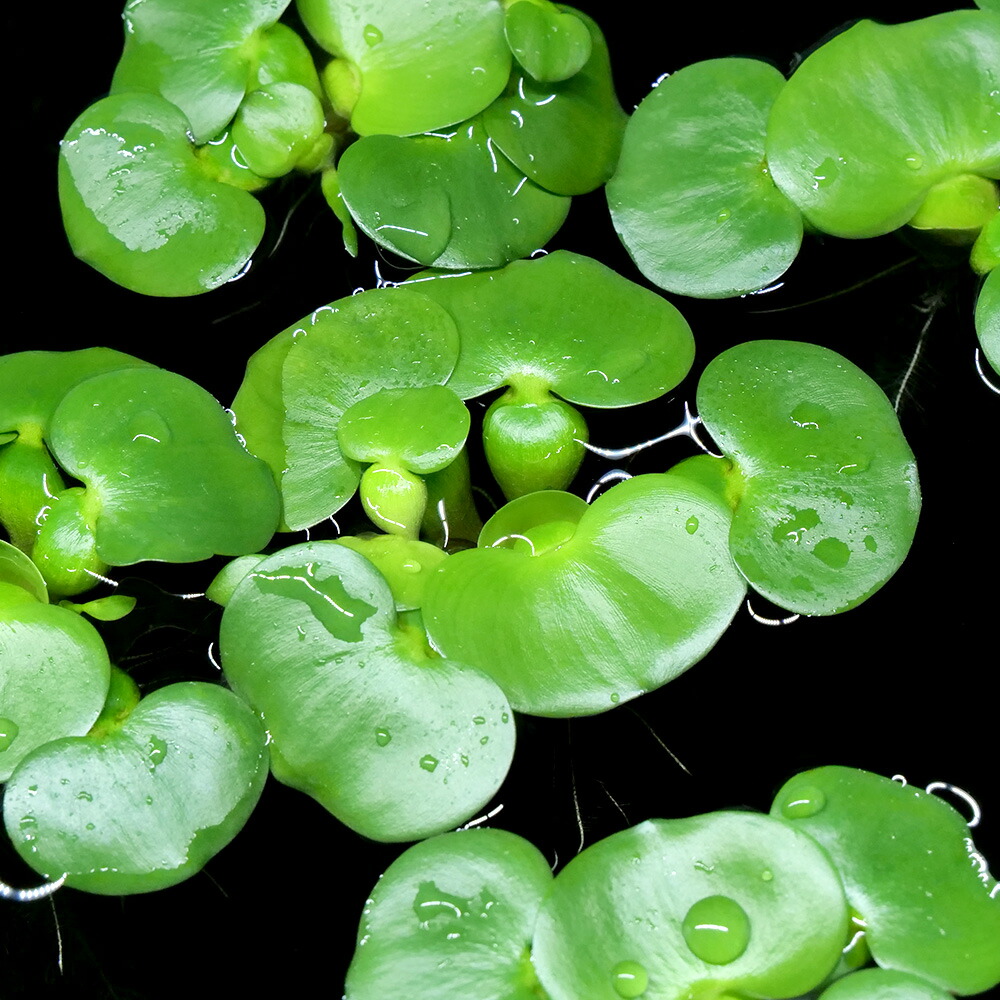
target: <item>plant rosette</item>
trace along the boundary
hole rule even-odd
[[[270,735],[271,767],[277,779],[309,794],[352,829],[378,841],[405,841],[440,833],[468,819],[493,796],[506,775],[514,750],[514,726],[507,698],[490,678],[456,660],[443,658],[430,648],[420,626],[397,617],[395,596],[375,566],[356,551],[336,542],[312,542],[289,547],[257,563],[235,588],[223,614],[220,636],[223,669],[232,686],[261,716]]]
[[[132,711],[89,736],[60,738],[44,744],[23,759],[7,784],[3,803],[5,827],[12,843],[25,862],[49,880],[65,876],[65,884],[90,892],[115,895],[152,891],[178,883],[198,871],[241,830],[259,797],[267,774],[266,736],[255,714],[228,690],[212,684],[187,682],[170,685],[145,696]]]

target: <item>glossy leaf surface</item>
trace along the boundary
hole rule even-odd
[[[516,517],[504,517],[502,535],[487,547],[453,554],[429,581],[424,601],[424,621],[435,647],[489,673],[507,694],[516,710],[538,715],[567,716],[600,713],[671,680],[701,658],[724,632],[744,595],[744,582],[732,563],[726,543],[730,518],[729,508],[700,487],[667,475],[642,475],[620,484],[597,499],[575,524],[548,502],[544,493],[519,499]],[[542,518],[532,510],[538,496],[546,509]],[[487,526],[486,540],[496,534]]]
[[[267,44],[261,39],[262,30],[274,24],[288,6],[289,0],[232,0],[222,6],[198,0],[143,0],[127,4],[125,11],[125,48],[112,83],[112,94],[144,92],[160,95],[185,113],[197,142],[209,141],[228,124],[243,98],[250,78],[255,71],[258,51]]]
[[[801,64],[775,102],[767,128],[767,155],[774,181],[818,229],[838,236],[867,237],[888,232],[906,223],[918,210],[931,187],[963,172],[1000,178],[1000,95],[995,71],[1000,62],[1000,18],[991,12],[962,10],[890,27],[864,20],[820,47]]]
[[[181,112],[162,98],[151,94],[120,94],[101,100],[86,110],[71,126],[61,146],[59,165],[59,191],[65,229],[75,254],[115,282],[139,293],[163,296],[194,295],[214,288],[237,276],[248,263],[264,232],[264,212],[257,200],[247,192],[214,180],[202,165],[187,135],[188,121]]]
[[[7,542],[0,540],[0,584],[8,584],[16,586],[43,604],[48,603],[48,597],[46,585],[38,569],[31,559],[19,549]]]
[[[978,993],[1000,983],[1000,898],[989,898],[997,883],[976,860],[973,843],[963,818],[940,797],[867,772],[833,765],[798,774],[778,791],[771,812],[817,840],[829,854],[844,882],[848,900],[865,921],[868,946],[879,965],[920,976],[944,989],[961,994]]]
[[[593,190],[609,179],[616,165],[627,120],[615,94],[607,46],[597,25],[588,17],[566,8],[555,16],[580,25],[586,35],[590,55],[579,72],[562,82],[541,83],[527,66],[527,72],[516,65],[504,93],[483,112],[483,123],[489,135],[506,156],[536,184],[559,195],[579,195]],[[508,24],[518,11],[541,10],[530,0],[520,0],[508,9]]]
[[[654,283],[672,292],[706,298],[738,295],[772,283],[788,268],[798,252],[802,236],[801,211],[773,184],[764,155],[765,132],[770,108],[785,83],[783,75],[769,64],[755,60],[731,58],[699,62],[670,75],[651,91],[629,120],[619,165],[606,190],[616,231],[640,270]]]
[[[336,539],[335,543],[354,550],[363,556],[376,567],[389,586],[394,598],[397,611],[418,609],[422,606],[424,589],[431,573],[447,557],[445,552],[436,546],[419,540],[415,541],[398,535],[377,534],[369,536],[343,536]]]
[[[503,36],[503,8],[497,0],[437,0],[432,4],[416,4],[403,0],[366,0],[350,5],[328,0],[298,0],[298,10],[313,37],[328,51],[347,60],[359,78],[359,96],[350,114],[352,130],[363,136],[379,133],[409,135],[435,130],[469,118],[487,106],[502,90],[510,68],[511,56]]]
[[[393,595],[383,577],[367,559],[340,544],[317,542],[292,546],[259,563],[235,590],[222,619],[220,645],[225,673],[232,685],[263,717],[271,738],[272,770],[278,779],[311,795],[346,824],[366,836],[383,841],[411,840],[441,832],[466,820],[495,793],[509,768],[514,746],[514,726],[506,698],[492,680],[454,660],[444,660],[431,651],[418,628],[397,624]]]
[[[542,190],[495,147],[480,119],[472,119],[441,133],[403,138],[389,135],[369,135],[347,148],[338,165],[342,197],[359,227],[376,242],[419,264],[448,269],[493,268],[529,254],[546,243],[561,226],[569,210],[570,199]]]
[[[686,819],[652,820],[608,837],[583,851],[560,872],[540,911],[532,958],[545,991],[555,1000],[617,1000],[634,995],[650,1000],[672,1000],[700,996],[792,997],[815,987],[828,975],[839,957],[847,925],[847,909],[839,877],[815,842],[767,817],[750,813],[720,812]],[[634,984],[637,977],[647,983],[641,993],[621,990]]]
[[[320,100],[307,88],[295,83],[280,82],[251,92],[242,103],[232,127],[232,134],[239,150],[251,170],[264,177],[278,177],[288,173],[308,156],[323,132],[325,121]]]
[[[11,841],[27,863],[50,879],[68,872],[67,884],[94,893],[119,894],[150,891],[173,885],[195,873],[239,832],[259,798],[267,772],[266,736],[256,716],[228,690],[215,685],[191,682],[164,687],[145,697],[120,726],[99,739],[66,737],[47,744],[23,762],[4,792],[4,819]]]
[[[538,1000],[540,994],[528,956],[535,920],[542,897],[553,881],[547,860],[528,841],[500,829],[474,829],[441,835],[410,848],[390,866],[372,890],[358,933],[358,946],[346,979],[346,1000],[380,1000],[392,996],[466,997],[478,1000]]]
[[[512,377],[529,374],[572,403],[598,407],[616,407],[648,401],[671,389],[688,373],[695,352],[691,329],[676,308],[657,295],[628,280],[593,259],[558,250],[532,261],[516,261],[499,271],[420,282],[417,287],[445,307],[454,317],[461,336],[462,353],[447,385],[466,400],[508,383]]]
[[[860,970],[838,980],[820,995],[820,1000],[950,1000],[951,994],[917,976],[888,969],[877,968]]]
[[[251,358],[245,378],[234,403],[238,426],[252,453],[259,455],[270,467],[282,495],[284,525],[292,531],[313,525],[339,510],[355,492],[360,478],[360,466],[343,455],[337,443],[337,429],[343,413],[357,402],[384,389],[412,388],[444,383],[453,369],[458,353],[458,334],[448,313],[417,291],[378,289],[342,299],[321,308],[277,336]]]
[[[1000,268],[994,268],[987,277],[980,292],[977,302],[975,316],[976,327],[982,351],[996,372],[1000,372]]]
[[[0,748],[0,782],[6,781],[28,753],[52,740],[68,736],[82,736],[90,729],[103,707],[108,688],[110,667],[106,649],[95,628],[72,611],[34,599],[27,591],[9,582],[0,583]]]
[[[831,614],[855,606],[880,587],[904,561],[914,534],[920,503],[914,459],[888,399],[870,378],[840,355],[816,345],[782,341],[760,341],[740,345],[718,356],[705,369],[697,392],[698,410],[715,441],[742,477],[730,541],[733,557],[753,587],[780,606],[805,614]]]
[[[529,0],[529,2],[513,2],[506,6],[504,28],[507,41],[518,62],[534,80],[542,82],[557,82],[565,80],[580,72],[590,56],[592,47],[590,30],[586,21],[574,10],[558,6],[545,0]]]
[[[256,551],[269,541],[278,521],[278,498],[266,467],[243,450],[224,411],[207,392],[183,377],[154,367],[105,373],[86,380],[66,394],[52,419],[51,448],[62,465],[87,485],[89,510],[96,513],[97,552],[103,560],[113,565],[127,565],[149,558],[181,563],[203,559],[215,554],[238,555]]]

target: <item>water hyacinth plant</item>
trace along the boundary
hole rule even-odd
[[[344,493],[359,493],[326,510],[308,508],[293,525],[285,507],[268,515],[296,529],[244,551],[271,553],[261,563],[255,555],[209,587],[226,564],[224,555],[202,562],[147,561],[147,555],[87,563],[94,572],[114,580],[91,591],[46,593],[29,567],[12,554],[1,577],[8,600],[3,621],[66,612],[145,695],[136,697],[114,669],[90,669],[110,708],[103,722],[86,718],[67,724],[105,754],[137,750],[137,770],[110,780],[134,789],[135,809],[155,819],[163,795],[191,802],[190,829],[171,829],[170,840],[131,839],[152,846],[143,861],[152,872],[200,873],[164,892],[129,894],[118,899],[66,890],[51,897],[62,938],[61,974],[52,906],[4,904],[3,935],[10,992],[36,989],[61,978],[97,996],[133,990],[159,996],[195,970],[231,987],[308,984],[304,956],[331,956],[325,974],[339,990],[366,895],[402,850],[375,828],[360,837],[309,797],[271,780],[242,831],[223,851],[264,778],[256,763],[262,741],[278,777],[304,788],[332,812],[322,788],[361,795],[361,814],[402,820],[404,837],[429,833],[428,824],[504,827],[538,846],[513,852],[524,860],[523,882],[539,886],[587,846],[652,816],[697,825],[688,816],[753,804],[758,810],[793,772],[836,761],[887,774],[902,770],[920,787],[939,777],[978,796],[984,819],[974,833],[983,857],[997,857],[982,709],[995,695],[987,623],[995,594],[977,582],[994,557],[988,537],[970,525],[971,496],[957,500],[955,470],[979,469],[996,423],[995,397],[975,369],[990,377],[989,275],[995,262],[988,225],[973,247],[954,251],[930,243],[926,230],[849,241],[807,237],[784,283],[765,295],[704,303],[654,292],[614,237],[603,192],[582,193],[610,175],[610,127],[586,128],[613,107],[633,110],[662,75],[713,59],[764,59],[782,76],[823,34],[838,26],[839,11],[801,12],[787,25],[736,12],[727,21],[694,11],[689,27],[668,37],[637,29],[633,16],[582,6],[583,17],[526,0],[503,11],[503,80],[463,77],[453,55],[475,53],[484,64],[496,48],[496,33],[474,43],[478,26],[464,18],[432,40],[434,93],[419,90],[412,77],[395,82],[394,54],[409,30],[404,10],[387,22],[360,12],[357,26],[325,23],[311,6],[261,5],[240,27],[254,38],[222,29],[220,66],[208,86],[193,91],[214,98],[192,112],[202,122],[183,141],[167,129],[156,91],[166,71],[191,65],[172,40],[150,41],[140,30],[143,4],[131,10],[131,50],[113,75],[122,51],[117,3],[65,14],[65,41],[52,49],[74,61],[73,95],[55,73],[39,84],[37,130],[55,161],[58,141],[88,101],[98,102],[113,83],[112,101],[139,85],[147,138],[127,136],[129,146],[90,128],[124,136],[133,112],[116,112],[122,129],[88,119],[77,136],[136,153],[136,144],[184,152],[182,160],[151,168],[170,219],[192,216],[225,234],[236,254],[221,262],[213,245],[179,242],[138,280],[155,282],[194,265],[190,275],[153,302],[110,281],[71,256],[56,216],[50,176],[29,172],[36,215],[24,261],[46,260],[46,288],[58,280],[61,318],[55,323],[43,296],[22,305],[2,351],[77,350],[99,343],[202,386],[225,405],[233,405],[238,430],[269,470],[280,497],[292,463],[278,464],[281,452],[311,455],[321,448],[349,471]],[[608,402],[578,397],[526,349],[485,358],[522,365],[474,392],[449,387],[463,355],[426,382],[390,382],[362,398],[333,399],[321,393],[296,410],[290,436],[266,422],[265,445],[243,431],[245,362],[283,330],[309,329],[293,351],[308,344],[316,327],[302,323],[355,290],[358,314],[382,279],[405,284],[386,293],[421,297],[449,316],[460,342],[467,328],[500,316],[509,329],[526,288],[485,302],[470,322],[460,315],[465,285],[485,284],[481,276],[430,280],[423,270],[483,252],[476,222],[498,236],[503,253],[526,257],[542,244],[608,268],[671,303],[694,337],[691,355],[671,378],[616,411]],[[180,682],[189,705],[191,683],[228,695],[213,661],[224,668],[227,684],[250,700],[256,662],[251,623],[274,636],[266,657],[300,654],[367,664],[355,673],[405,667],[418,681],[457,658],[447,647],[479,643],[493,652],[519,643],[538,627],[531,616],[555,615],[549,639],[523,654],[531,677],[586,639],[600,652],[647,612],[649,598],[628,590],[637,573],[608,543],[616,529],[613,508],[649,502],[645,522],[666,506],[675,518],[678,545],[714,547],[718,567],[694,616],[725,605],[713,649],[654,692],[632,696],[655,685],[644,678],[631,689],[602,682],[590,717],[569,719],[526,715],[506,692],[486,709],[459,707],[467,732],[451,726],[408,743],[412,719],[458,695],[442,687],[440,696],[390,681],[396,702],[380,701],[386,686],[373,680],[356,695],[369,716],[345,715],[345,743],[323,744],[314,731],[296,740],[283,733],[281,715],[296,719],[303,704],[273,705],[267,697],[253,711],[275,718],[248,742],[226,735],[233,748],[246,746],[239,781],[220,778],[218,786],[241,794],[210,806],[228,817],[209,844],[189,789],[169,784],[169,764],[188,760],[184,734],[157,722],[166,705],[141,707]],[[58,814],[77,818],[55,849],[39,837],[24,842],[27,862],[44,848],[53,878],[67,840],[84,836],[104,795],[95,772],[87,785],[63,786],[53,770],[55,805],[33,812],[47,779],[15,779],[9,792],[13,839],[23,841],[20,820],[32,815],[40,830]],[[531,455],[549,451],[521,434],[521,457],[506,461],[492,444],[525,412],[556,412],[570,458],[558,491],[536,511],[517,495],[538,487],[516,481]],[[108,480],[139,471],[123,463],[109,473],[91,456],[108,427],[73,417],[73,444],[47,449],[75,512],[72,525],[96,507],[78,498],[96,489],[102,509],[117,510]],[[413,873],[409,920],[425,914],[426,936],[450,920],[449,902],[485,927],[502,912],[499,873],[488,885],[448,888],[428,869]],[[524,601],[521,582],[552,579],[557,559],[598,580],[603,616],[544,609],[542,601]],[[378,115],[409,114],[442,100],[482,101],[448,113],[469,124],[452,138],[385,135]],[[487,195],[469,205],[452,170],[459,161],[548,206],[541,215],[497,214]],[[480,560],[516,566],[516,589],[483,582],[467,608],[435,583]],[[608,976],[602,987],[616,997],[657,988],[640,956],[571,956],[571,965],[594,960]],[[349,160],[341,173],[327,169],[345,148],[385,188],[387,177],[407,183],[395,205],[371,204],[371,191],[351,191]],[[0,451],[31,469],[43,461],[47,485],[55,480],[23,422],[0,429]],[[629,367],[628,331],[603,335],[618,357],[586,366],[584,381],[609,387]],[[441,635],[425,646],[422,636],[450,618],[490,615],[500,627],[493,637]],[[635,311],[613,306],[609,319],[597,314],[611,291],[570,296],[578,309],[574,325],[592,319],[598,329]],[[706,422],[695,431],[711,456],[682,433],[632,456],[621,449],[685,425],[685,403]],[[515,983],[528,997],[542,989],[526,967],[520,920],[510,909]],[[261,938],[253,968],[211,972],[219,953]],[[858,972],[828,988],[831,998],[899,988]],[[214,214],[221,183],[251,201],[248,216]],[[335,563],[339,581],[370,580],[373,564],[386,582],[342,601],[330,574]],[[648,540],[667,531],[639,529],[629,550],[658,569],[666,560]],[[338,615],[375,641],[371,651],[324,627],[321,619]],[[4,881],[27,886],[41,879],[6,846]],[[976,982],[932,981],[904,986],[940,1000],[941,991],[976,991]],[[161,874],[80,887],[134,893],[162,881]],[[233,527],[244,488],[231,487],[216,505],[220,522]],[[73,240],[127,268],[87,223]],[[481,791],[463,792],[461,778],[490,760],[497,771]],[[336,103],[348,130],[316,128],[315,107]],[[292,348],[276,367],[308,388],[314,362],[288,363]],[[943,9],[866,10],[877,21],[944,13]],[[357,217],[358,258],[341,250],[348,208]],[[120,452],[154,446],[155,429],[135,427]],[[606,41],[616,92],[612,107],[599,69]],[[225,139],[205,131],[245,101]],[[528,309],[528,319],[549,313],[558,301],[543,291]],[[454,124],[421,119],[396,130],[428,129],[448,135]],[[893,896],[886,905],[924,916],[921,900]],[[309,438],[316,403],[337,419]],[[768,375],[794,369],[790,389],[768,386]],[[815,355],[784,359],[789,346],[821,344]],[[525,272],[566,258],[555,253],[514,267]],[[572,138],[551,143],[565,106]],[[139,185],[140,172],[116,175],[113,190]],[[915,456],[923,502],[911,549],[915,518]],[[129,861],[84,860],[89,870],[128,866]],[[763,445],[754,436],[768,418],[780,421]],[[387,379],[392,363],[372,367],[361,379]],[[387,499],[389,482],[405,482],[395,508]],[[553,238],[521,228],[541,217]],[[466,263],[489,270],[506,266],[495,257]],[[714,586],[715,575],[738,565],[730,584]],[[394,165],[365,148],[393,147]],[[395,94],[366,108],[359,95]],[[433,448],[419,432],[432,414]],[[559,995],[560,973],[549,974],[549,995]],[[76,651],[42,654],[85,663]],[[462,995],[491,995],[463,980]],[[368,240],[399,240],[394,254]],[[20,518],[22,536],[34,536],[32,518]],[[336,364],[322,361],[325,382],[337,374]],[[435,176],[456,198],[444,205]],[[101,328],[82,333],[91,315],[102,318]],[[296,176],[269,177],[294,161]],[[82,603],[113,622],[82,616]],[[675,614],[649,625],[668,632]],[[847,392],[854,416],[837,413]],[[182,296],[215,283],[212,292],[191,299]],[[545,162],[534,141],[560,156]],[[739,594],[749,579],[750,615]],[[747,988],[733,980],[729,993],[742,998]],[[198,596],[209,589],[226,611]],[[378,781],[364,779],[369,767],[382,768]],[[418,806],[405,805],[405,793],[417,790]],[[837,352],[830,372],[819,356]],[[851,579],[849,595],[830,581]],[[410,415],[386,426],[385,414]],[[637,478],[609,489],[626,472]]]

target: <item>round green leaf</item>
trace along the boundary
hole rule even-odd
[[[97,554],[110,565],[127,565],[147,559],[181,562],[201,560],[214,554],[239,555],[257,551],[270,540],[278,521],[278,497],[266,467],[244,451],[225,412],[207,392],[181,376],[154,367],[105,373],[81,382],[64,397],[52,419],[51,448],[62,465],[87,486],[86,506],[96,519]]]
[[[370,463],[396,460],[411,472],[424,475],[439,471],[452,462],[466,442],[470,424],[470,415],[462,400],[449,388],[438,384],[416,388],[384,389],[360,400],[347,409],[338,424],[337,435],[341,450],[351,460]]]
[[[538,83],[539,78],[525,63],[526,73],[517,66],[503,94],[483,112],[483,122],[492,140],[514,164],[538,185],[557,194],[570,195],[588,193],[607,181],[615,169],[627,120],[615,93],[607,47],[599,28],[590,18],[564,7],[561,14],[549,3],[558,24],[578,25],[586,38],[589,56],[579,72],[562,82]],[[531,1],[520,0],[508,9],[508,32],[511,18],[523,12],[543,11]],[[529,19],[544,15],[526,14]]]
[[[103,99],[90,107],[73,123],[61,145],[59,165],[59,192],[65,229],[75,254],[115,282],[134,291],[161,296],[193,295],[215,288],[243,272],[264,231],[264,211],[253,195],[209,177],[188,137],[188,121],[179,110],[160,97],[148,94],[120,94]]]
[[[357,949],[347,975],[346,1000],[383,1000],[387,997],[463,997],[478,1000],[538,1000],[540,992],[528,955],[537,912],[543,896],[553,881],[547,862],[537,849],[520,837],[502,830],[475,829],[443,834],[409,848],[388,869],[373,888],[359,929]]]
[[[125,47],[112,82],[111,94],[145,92],[159,95],[180,109],[188,119],[196,142],[211,140],[232,119],[256,71],[256,63],[261,51],[267,49],[265,29],[275,24],[290,0],[227,0],[225,5],[207,4],[202,0],[145,0],[125,6]],[[287,47],[286,37],[279,44]]]
[[[68,873],[66,884],[91,892],[116,895],[156,890],[179,882],[198,871],[239,832],[260,796],[267,773],[266,735],[254,714],[228,690],[211,684],[191,682],[167,686],[145,697],[119,727],[98,738],[65,738],[47,744],[22,763],[6,789],[3,806],[7,832],[23,860],[49,879]]]
[[[489,104],[503,90],[512,62],[503,34],[503,9],[498,0],[437,0],[432,4],[416,4],[406,0],[363,0],[348,5],[330,0],[298,0],[298,9],[308,30],[325,49],[349,62],[354,73],[360,78],[360,93],[350,115],[352,130],[363,136],[379,133],[409,135],[439,129],[471,117]]]
[[[645,98],[629,121],[617,170],[607,186],[608,200],[616,231],[640,270],[652,282],[672,292],[708,298],[736,295],[757,289],[777,279],[796,258],[803,234],[800,210],[774,186],[764,154],[765,129],[770,108],[786,81],[773,66],[756,60],[731,58],[694,63],[665,79]]]
[[[981,348],[988,361],[996,371],[1000,373],[1000,268],[994,268],[987,276],[978,297],[975,315],[975,322]]]
[[[840,355],[816,345],[778,341],[760,341],[740,345],[718,356],[706,368],[698,387],[697,404],[705,425],[742,480],[730,540],[734,560],[753,587],[780,606],[805,614],[832,614],[855,606],[882,586],[903,562],[913,538],[921,502],[915,464],[889,400],[870,378]]]
[[[110,667],[106,649],[96,630],[80,616],[64,608],[34,600],[26,592],[10,582],[0,583],[0,713],[0,782],[6,781],[26,755],[42,745],[66,736],[82,736],[90,729],[103,707],[109,684]]]
[[[771,812],[815,839],[827,851],[845,884],[848,900],[864,920],[869,948],[878,965],[918,975],[946,990],[963,995],[980,992],[1000,984],[1000,898],[996,898],[996,882],[977,861],[972,840],[961,816],[941,798],[871,773],[844,767],[824,767],[797,775],[778,791]]]
[[[43,604],[47,604],[49,599],[45,583],[37,567],[24,552],[7,542],[0,540],[0,583],[16,585]]]
[[[534,80],[548,83],[563,81],[579,73],[590,57],[592,45],[589,25],[578,12],[542,0],[518,1],[506,7],[504,29],[507,41],[518,62]]]
[[[995,71],[1000,62],[1000,18],[993,12],[961,10],[889,27],[864,20],[817,49],[803,62],[774,102],[767,129],[767,157],[775,182],[819,230],[843,237],[866,237],[886,233],[906,223],[919,209],[932,187],[964,172],[1000,178],[1000,94]]]
[[[569,210],[570,199],[543,190],[530,180],[494,145],[482,123],[477,119],[460,124],[446,133],[413,136],[369,135],[347,148],[338,165],[342,197],[359,227],[377,243],[423,265],[452,269],[497,267],[529,254],[546,243],[561,226]]]
[[[904,972],[878,968],[857,971],[838,980],[821,994],[819,1000],[949,1000],[953,996],[921,978]]]
[[[263,561],[239,584],[223,614],[220,638],[223,665],[229,682],[263,717],[271,738],[272,770],[278,779],[309,794],[350,827],[375,840],[400,841],[425,837],[462,823],[493,796],[505,776],[513,754],[514,728],[506,699],[494,683],[476,671],[433,653],[419,628],[397,624],[392,592],[371,562],[340,544],[317,542],[292,546]]]
[[[730,510],[702,487],[667,475],[641,475],[618,485],[597,499],[576,523],[543,495],[541,516],[533,495],[517,501],[516,517],[504,516],[504,533],[490,547],[458,552],[445,561],[428,583],[422,610],[432,644],[445,655],[470,663],[494,678],[517,710],[539,715],[568,716],[602,712],[668,682],[706,654],[729,624],[746,590],[727,550]]]
[[[355,492],[360,478],[360,465],[343,455],[337,445],[337,429],[344,412],[355,403],[383,389],[421,387],[446,382],[458,355],[458,335],[449,313],[415,290],[377,289],[333,302],[281,333],[252,358],[234,406],[250,451],[266,460],[281,490],[284,524],[292,531],[311,526],[339,510]]]
[[[560,872],[540,911],[531,955],[542,985],[552,1000],[618,1000],[639,995],[645,1000],[679,1000],[701,996],[792,997],[820,984],[838,960],[847,927],[847,909],[838,875],[814,841],[767,817],[752,813],[722,812],[684,819],[652,820],[603,840],[583,851]]]
[[[499,271],[431,280],[417,279],[421,291],[443,305],[455,319],[462,340],[462,353],[447,385],[466,400],[508,383],[515,376],[532,376],[572,403],[598,407],[628,406],[654,399],[676,386],[688,372],[695,354],[691,329],[676,308],[656,294],[628,280],[593,259],[560,250],[530,261],[516,261]]]
[[[309,155],[324,130],[325,120],[319,99],[307,88],[295,83],[279,82],[254,91],[244,98],[232,126],[232,135],[237,147],[251,170],[263,177],[278,177],[288,173]]]

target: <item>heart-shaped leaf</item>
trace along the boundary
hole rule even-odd
[[[923,977],[943,989],[964,995],[981,992],[1000,983],[1000,901],[996,896],[996,882],[978,862],[965,821],[951,806],[936,796],[865,771],[831,766],[804,772],[789,780],[777,794],[771,812],[815,839],[826,850],[843,878],[849,902],[863,917],[870,952],[880,965]]]
[[[94,893],[121,894],[150,891],[172,885],[195,873],[239,832],[260,796],[267,773],[266,736],[256,716],[228,690],[215,685],[187,681],[162,688],[144,698],[120,726],[99,739],[69,738],[51,741],[23,762],[6,788],[3,817],[12,843],[26,862],[43,875],[52,879],[67,873],[66,884]]]
[[[540,77],[525,63],[526,73],[516,66],[504,93],[483,112],[483,122],[492,140],[518,168],[541,187],[561,195],[584,194],[600,186],[611,176],[617,162],[627,118],[615,95],[607,47],[599,28],[591,19],[568,8],[562,13],[549,3],[560,25],[576,25],[587,39],[588,58],[580,71],[561,82],[539,83]],[[520,0],[508,9],[508,38],[511,18],[545,16],[529,13],[544,10],[531,0]],[[549,28],[548,39],[557,37],[555,28]]]
[[[95,722],[104,704],[108,689],[110,666],[105,646],[93,626],[72,611],[34,599],[27,591],[6,581],[0,584],[0,764],[0,782],[5,782],[28,753],[51,741],[67,736],[83,736]]]
[[[804,61],[775,100],[768,123],[766,151],[774,181],[819,230],[844,237],[866,237],[886,233],[906,223],[916,213],[934,186],[962,173],[1000,178],[1000,92],[997,88],[996,68],[1000,63],[1000,18],[992,12],[961,10],[893,26],[863,20],[816,50]]]
[[[539,989],[528,955],[538,907],[552,880],[548,863],[532,844],[504,830],[475,829],[443,834],[407,849],[388,869],[373,888],[358,932],[358,946],[347,975],[346,1000],[383,1000],[387,997],[437,996],[464,997],[479,1000],[539,1000]]]
[[[247,265],[264,231],[264,211],[253,195],[212,178],[188,137],[188,123],[182,112],[162,98],[151,94],[132,93],[110,96],[91,106],[73,123],[60,146],[59,191],[65,229],[75,254],[118,284],[145,294],[164,296],[196,295],[236,277]]]
[[[181,376],[156,368],[135,368],[100,374],[80,383],[66,394],[52,418],[51,447],[62,466],[87,485],[88,507],[95,515],[97,554],[110,565],[127,565],[147,559],[181,562],[201,560],[215,554],[239,555],[260,550],[272,536],[278,521],[278,497],[267,468],[243,449],[225,412],[207,392]]]
[[[702,657],[724,632],[744,595],[744,584],[727,551],[730,511],[724,503],[701,486],[669,475],[641,475],[612,488],[582,513],[552,502],[546,494],[529,494],[500,511],[500,534],[487,523],[481,540],[490,546],[453,554],[430,579],[424,598],[424,619],[433,644],[445,655],[470,663],[494,678],[517,710],[539,715],[567,716],[599,713],[668,682]]]
[[[569,210],[570,199],[543,190],[512,164],[493,143],[482,123],[476,118],[442,133],[403,138],[382,134],[366,136],[346,149],[338,165],[342,196],[359,227],[377,243],[423,265],[447,269],[498,267],[541,248],[561,226]]]
[[[532,959],[546,994],[554,1000],[620,1000],[624,997],[663,997],[728,996],[792,997],[819,985],[838,960],[847,928],[847,908],[838,875],[817,843],[768,817],[752,813],[722,812],[684,819],[652,820],[611,836],[584,850],[559,873],[543,904],[535,930]]]
[[[432,652],[419,628],[397,623],[392,592],[375,567],[356,552],[335,543],[319,542],[291,546],[259,563],[237,587],[223,615],[220,638],[223,665],[229,682],[263,717],[271,738],[272,770],[278,779],[311,795],[346,824],[366,836],[383,841],[413,840],[443,831],[466,820],[492,796],[504,778],[513,754],[514,728],[508,703],[497,686],[478,672]]]
[[[801,212],[773,183],[764,155],[765,128],[771,106],[786,81],[773,66],[754,59],[716,59],[691,65],[661,81],[642,102],[629,121],[617,170],[608,184],[608,200],[617,233],[641,271],[652,282],[672,292],[701,297],[722,297],[745,293],[771,283],[787,269],[798,252],[802,236]]]
[[[290,0],[230,0],[225,5],[207,4],[202,0],[145,0],[125,6],[125,47],[112,83],[112,94],[145,92],[159,95],[180,109],[188,119],[196,141],[204,142],[213,138],[232,120],[254,74],[260,51],[267,48],[265,29],[276,23]],[[286,37],[280,43],[287,49]]]
[[[519,63],[535,81],[550,83],[563,81],[579,73],[590,57],[592,44],[589,25],[577,12],[543,0],[516,1],[507,6],[504,24],[505,35],[512,52]]]
[[[312,526],[339,510],[356,491],[360,477],[359,464],[343,455],[337,443],[337,430],[343,413],[359,401],[384,389],[415,388],[446,382],[458,355],[458,335],[449,313],[415,290],[376,289],[327,304],[274,338],[250,359],[245,379],[233,404],[238,425],[251,451],[268,463],[282,494],[284,524],[290,531]]]
[[[351,4],[334,3],[329,0],[299,0],[297,7],[308,30],[326,50],[344,59],[358,79],[358,98],[350,113],[352,130],[363,136],[379,133],[407,135],[436,130],[468,118],[482,110],[502,91],[510,69],[511,57],[503,35],[503,6],[496,0],[437,0],[432,4],[415,4],[406,0],[364,0]]]
[[[753,587],[780,606],[805,614],[832,614],[857,605],[882,586],[904,561],[914,535],[921,502],[914,459],[888,398],[868,376],[840,355],[812,344],[778,341],[744,343],[721,354],[705,368],[697,392],[698,410],[715,441],[735,466],[730,474],[737,503],[730,541],[734,560]]]

